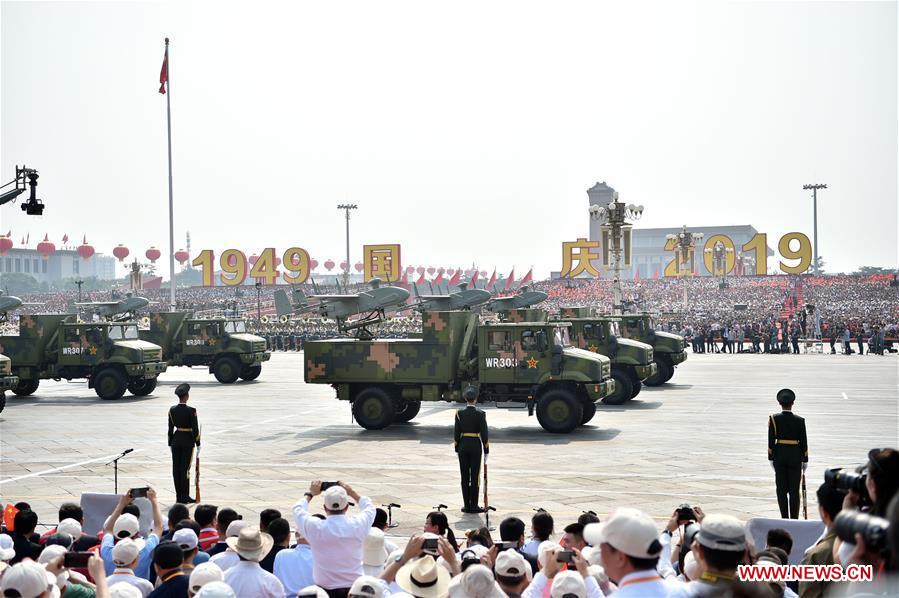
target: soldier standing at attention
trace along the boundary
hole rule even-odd
[[[185,382],[177,386],[174,392],[179,399],[179,404],[170,408],[168,416],[168,444],[171,448],[173,468],[173,477],[176,494],[176,501],[183,504],[188,504],[197,502],[189,494],[191,460],[193,459],[193,449],[195,445],[198,456],[200,449],[200,433],[196,409],[187,405],[189,397],[190,385]]]
[[[485,413],[476,407],[478,395],[477,390],[470,386],[462,393],[468,406],[456,412],[454,430],[454,442],[460,465],[461,479],[461,484],[464,506],[461,512],[468,513],[479,513],[484,512],[484,508],[478,506],[479,482],[482,448],[485,462],[489,453],[488,432]]]
[[[782,408],[782,412],[769,416],[768,429],[768,458],[775,472],[777,498],[782,518],[798,519],[800,504],[800,479],[808,464],[808,449],[805,422],[804,418],[792,414],[792,407],[795,400],[795,393],[789,389],[782,389],[777,394],[777,400]]]

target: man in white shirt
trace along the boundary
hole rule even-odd
[[[322,493],[322,481],[314,481],[303,499],[294,504],[293,511],[297,528],[310,545],[314,559],[313,576],[316,584],[326,590],[348,591],[358,577],[363,576],[363,545],[375,516],[375,508],[370,499],[359,495],[348,484],[341,482],[328,488]],[[316,518],[308,512],[310,501],[319,494],[323,494],[325,511],[328,518],[323,521]],[[352,516],[346,516],[350,497],[360,507],[360,513]]]
[[[242,529],[238,538],[228,538],[227,542],[229,546],[239,557],[239,562],[225,572],[224,579],[225,583],[232,588],[237,596],[244,596],[258,598],[284,598],[285,594],[284,588],[277,577],[261,568],[259,561],[266,556],[273,546],[273,540],[271,536],[259,531],[258,527],[249,526]]]
[[[137,588],[145,598],[153,591],[153,584],[147,580],[136,576],[134,570],[138,563],[140,554],[140,548],[132,539],[127,538],[118,542],[112,549],[112,558],[115,568],[112,574],[107,577],[107,583],[110,587],[114,584],[124,582]]]
[[[229,547],[223,551],[212,556],[209,562],[215,563],[222,571],[226,571],[240,561],[239,557],[235,551]],[[229,539],[238,537],[241,530],[248,526],[247,522],[240,520],[233,520],[228,526],[226,532],[226,546]]]
[[[100,555],[104,562],[105,571],[107,576],[112,574],[115,567],[112,552],[115,543],[123,539],[128,538],[135,540],[140,549],[138,563],[134,570],[137,576],[149,580],[153,552],[160,542],[162,534],[162,517],[157,500],[156,491],[152,488],[148,488],[147,495],[152,508],[153,518],[153,528],[146,541],[139,538],[139,520],[132,514],[122,514],[125,507],[132,502],[133,498],[128,493],[120,496],[119,502],[107,520],[104,526],[104,535],[101,544]]]
[[[606,522],[590,524],[584,528],[584,537],[591,545],[600,547],[603,566],[606,574],[619,588],[613,595],[622,598],[633,596],[650,598],[671,596],[684,585],[674,579],[664,579],[658,572],[659,559],[663,552],[663,547],[653,519],[641,511],[631,508],[618,508]]]
[[[303,588],[314,584],[313,573],[313,565],[314,561],[310,545],[298,530],[296,536],[297,543],[294,548],[280,551],[275,558],[273,571],[284,587],[287,598],[295,598],[298,592]]]

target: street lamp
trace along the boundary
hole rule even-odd
[[[678,277],[682,279],[684,309],[688,309],[688,302],[687,287],[684,278],[693,274],[691,266],[691,256],[695,255],[695,251],[696,243],[704,238],[704,234],[689,232],[685,224],[678,234],[670,234],[666,236],[666,240],[671,241],[675,241],[675,252],[678,269]]]
[[[814,258],[813,267],[815,275],[819,275],[819,260],[818,253],[817,230],[817,199],[816,195],[818,189],[827,189],[827,184],[807,184],[803,186],[803,190],[813,190],[813,240]]]
[[[257,322],[261,322],[261,294],[262,284],[259,280],[255,283],[255,287],[257,296]]]
[[[613,192],[612,201],[605,205],[592,204],[589,209],[590,218],[599,222],[603,230],[609,231],[610,240],[608,250],[610,257],[611,268],[614,274],[613,293],[614,302],[613,309],[619,309],[622,304],[621,272],[623,247],[622,242],[623,232],[633,226],[627,221],[635,221],[641,219],[644,209],[643,205],[625,204],[618,200],[618,192]]]
[[[705,248],[705,254],[710,256],[712,261],[713,269],[712,275],[721,277],[719,288],[727,288],[726,278],[727,272],[727,257],[734,252],[733,248],[725,247],[724,242],[718,241],[713,248]]]
[[[358,205],[354,204],[339,204],[336,208],[345,210],[346,226],[346,267],[344,273],[344,288],[346,289],[348,286],[349,273],[351,265],[350,262],[350,248],[349,231],[350,211],[353,210],[358,209]]]
[[[72,282],[78,286],[78,303],[82,302],[82,286],[84,283],[83,279],[78,279]]]

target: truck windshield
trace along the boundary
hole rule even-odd
[[[618,322],[609,322],[609,330],[610,334],[616,336],[616,337],[621,336]]]
[[[108,338],[111,340],[136,340],[139,338],[138,333],[138,329],[136,325],[115,325],[108,328]]]
[[[246,332],[246,325],[244,321],[226,321],[224,324],[224,329],[226,333],[242,333]]]
[[[564,347],[570,347],[570,342],[569,333],[567,328],[560,327],[556,327],[553,331],[553,341],[554,345]]]

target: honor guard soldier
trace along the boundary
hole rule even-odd
[[[168,444],[171,448],[173,468],[173,476],[177,502],[187,504],[197,502],[189,495],[190,471],[194,445],[199,455],[200,447],[200,433],[196,409],[187,405],[189,397],[190,385],[185,382],[177,386],[174,392],[179,399],[179,404],[170,408],[168,416]]]
[[[776,394],[783,411],[769,416],[768,429],[768,458],[775,472],[776,490],[777,498],[782,518],[798,519],[800,506],[800,482],[802,474],[806,469],[808,461],[808,449],[805,422],[804,418],[792,414],[792,407],[795,400],[795,393],[789,389],[782,389]]]
[[[477,513],[484,512],[483,508],[478,506],[479,483],[482,449],[485,462],[489,451],[488,433],[485,413],[476,407],[478,395],[477,391],[474,387],[468,386],[463,394],[467,404],[466,408],[456,411],[454,431],[455,450],[458,454],[461,476],[461,484],[464,506],[462,513]]]

